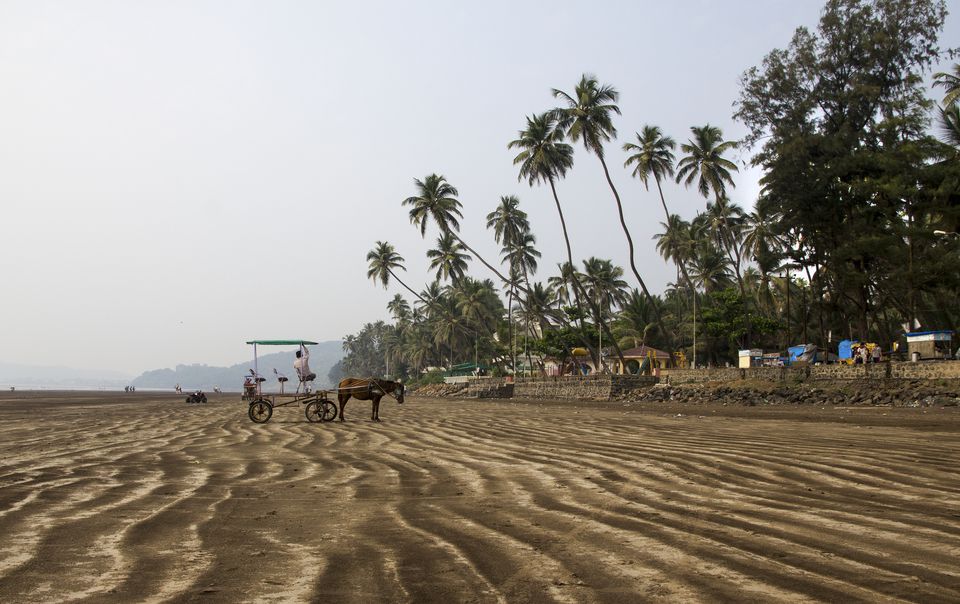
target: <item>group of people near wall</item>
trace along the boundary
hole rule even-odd
[[[872,362],[876,363],[882,361],[882,351],[879,345],[868,346],[867,344],[854,344],[851,348],[852,357],[854,364],[866,364]]]

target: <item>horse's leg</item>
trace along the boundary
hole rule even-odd
[[[340,392],[338,393],[339,411],[339,421],[342,422],[344,421],[344,410],[346,403],[350,397],[350,393]]]
[[[382,397],[378,396],[372,399],[372,420],[377,422],[381,421],[379,417],[379,406]]]

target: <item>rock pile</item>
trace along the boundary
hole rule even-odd
[[[867,381],[859,382],[850,380],[841,382],[820,382],[815,385],[807,383],[787,385],[778,384],[712,385],[705,384],[677,386],[659,385],[644,390],[632,392],[618,399],[637,402],[664,402],[668,401],[699,404],[758,405],[806,404],[815,405],[883,405],[899,407],[956,406],[960,403],[960,389],[957,384],[945,383],[941,384],[928,381]]]

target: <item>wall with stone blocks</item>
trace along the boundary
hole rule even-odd
[[[860,365],[837,364],[787,367],[731,368],[716,368],[673,370],[664,370],[660,372],[661,382],[676,385],[731,381],[744,379],[764,381],[845,380],[881,379],[960,379],[960,361],[926,361],[917,363],[907,362],[896,362]]]
[[[525,399],[563,399],[608,401],[617,396],[654,385],[659,380],[652,376],[639,376],[601,375],[599,376],[563,376],[544,378],[519,378],[514,382],[513,397]]]

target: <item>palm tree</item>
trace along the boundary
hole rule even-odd
[[[615,326],[615,330],[620,346],[624,348],[634,346],[644,345],[651,330],[655,330],[656,326],[654,315],[647,299],[637,290],[633,289],[626,298],[621,307]]]
[[[426,300],[396,276],[395,269],[407,270],[403,265],[404,259],[397,253],[392,245],[384,241],[377,241],[374,249],[367,253],[368,269],[367,276],[375,281],[379,281],[385,289],[391,277],[424,303],[429,304]]]
[[[508,149],[521,149],[512,162],[519,167],[518,180],[526,179],[531,187],[537,183],[549,183],[560,220],[566,248],[568,263],[573,265],[570,241],[562,208],[556,190],[555,181],[564,177],[573,164],[573,147],[563,142],[563,133],[556,126],[556,119],[550,112],[527,117],[527,128],[518,132],[519,138],[508,143]],[[583,287],[574,283],[574,298],[579,308],[581,304],[579,291]]]
[[[449,184],[443,176],[434,173],[427,176],[422,180],[415,179],[415,184],[418,190],[418,195],[406,198],[401,205],[411,206],[409,213],[410,221],[419,227],[423,236],[430,221],[434,221],[442,234],[450,231],[459,229],[459,219],[462,219],[461,204],[456,198],[458,192],[456,188]]]
[[[564,133],[558,126],[556,112],[548,112],[527,117],[527,128],[518,132],[518,138],[508,143],[508,149],[520,149],[513,161],[514,165],[519,165],[518,181],[526,179],[530,187],[537,183],[546,183],[550,186],[561,223],[567,254],[567,262],[573,267],[572,252],[564,215],[556,190],[555,181],[564,177],[573,164],[573,147],[563,142]],[[580,318],[584,316],[581,299],[583,288],[574,274],[573,288],[574,298]],[[591,343],[584,340],[585,345],[599,362],[599,352],[595,352]],[[605,323],[601,326],[606,330]],[[524,292],[529,296],[530,292]]]
[[[449,367],[453,367],[454,340],[457,335],[465,331],[462,317],[459,316],[456,301],[449,291],[443,290],[436,299],[435,304],[440,311],[433,319],[433,332],[434,342],[438,345],[445,342],[447,344],[449,353],[448,357]]]
[[[738,171],[737,165],[723,157],[723,153],[736,147],[735,141],[722,141],[722,129],[708,125],[700,127],[690,127],[694,137],[680,147],[687,155],[680,160],[676,175],[676,183],[683,182],[688,188],[696,179],[698,191],[707,198],[712,190],[719,205],[725,198],[726,185],[735,186],[729,171]]]
[[[623,269],[615,265],[609,260],[592,257],[584,261],[585,270],[582,280],[587,284],[588,292],[592,299],[597,300],[601,314],[604,308],[608,310],[617,307],[625,301],[628,289],[628,283],[622,279]]]
[[[665,260],[673,261],[678,268],[678,283],[681,273],[683,277],[683,285],[690,291],[693,302],[693,312],[691,316],[693,324],[693,335],[694,351],[696,347],[696,290],[694,282],[689,273],[688,267],[694,259],[696,248],[695,234],[692,225],[675,214],[671,214],[666,223],[660,223],[664,228],[664,232],[653,236],[656,242],[656,249]],[[678,317],[680,313],[678,305]],[[677,297],[678,303],[681,298]]]
[[[945,108],[939,108],[939,116],[938,123],[941,133],[942,141],[953,147],[956,150],[960,150],[960,105],[955,102]]]
[[[517,365],[514,344],[513,303],[516,293],[520,289],[520,274],[524,277],[523,281],[529,291],[528,267],[532,266],[534,272],[536,268],[536,258],[540,258],[540,253],[532,247],[536,240],[529,231],[530,227],[526,212],[519,208],[519,199],[515,196],[501,196],[499,206],[492,212],[487,215],[487,229],[493,229],[496,242],[503,244],[501,253],[504,257],[503,262],[509,263],[508,304],[508,311],[510,330],[511,357],[514,369]]]
[[[721,289],[730,283],[729,261],[719,249],[709,240],[701,240],[697,246],[691,270],[691,275],[695,283],[701,285],[707,294]]]
[[[614,265],[610,260],[600,259],[592,257],[584,261],[585,271],[580,280],[588,286],[588,294],[594,306],[594,319],[595,325],[600,326],[606,324],[609,311],[620,304],[625,298],[628,285],[621,277],[623,276],[623,269]],[[615,339],[610,339],[613,335],[608,331],[608,343],[619,352],[619,345]],[[602,337],[598,349],[602,352]],[[622,353],[618,355],[623,364]]]
[[[632,175],[640,179],[649,191],[648,178],[652,175],[657,186],[664,211],[668,221],[670,216],[666,205],[661,185],[661,180],[667,177],[673,177],[675,157],[672,151],[677,145],[671,137],[664,137],[658,126],[643,125],[642,133],[635,133],[639,144],[626,143],[622,146],[624,151],[631,153],[625,162],[623,167],[635,166]]]
[[[772,294],[770,288],[770,277],[773,272],[779,270],[782,257],[783,240],[776,232],[776,216],[770,216],[763,212],[754,210],[746,219],[744,226],[743,250],[746,255],[757,263],[757,268],[759,272],[758,301],[762,307],[772,308]]]
[[[496,243],[508,246],[518,238],[521,234],[529,231],[530,226],[526,212],[519,208],[519,198],[512,196],[501,196],[500,203],[495,210],[486,216],[488,229],[493,229]]]
[[[679,267],[683,268],[686,275],[685,268],[692,258],[692,254],[694,247],[694,241],[690,223],[675,214],[671,214],[666,223],[660,223],[664,229],[662,233],[654,235],[657,250],[664,259],[673,262]]]
[[[455,285],[463,277],[468,267],[467,262],[472,259],[470,255],[463,252],[463,247],[448,233],[444,233],[437,239],[437,247],[426,252],[427,256],[430,260],[429,269],[437,271],[437,280],[451,280]]]
[[[387,305],[387,309],[398,324],[402,324],[408,322],[410,319],[410,305],[400,294],[396,294],[392,300]]]
[[[566,103],[566,107],[554,111],[558,117],[557,127],[564,132],[574,143],[582,141],[587,151],[596,155],[600,161],[608,184],[615,198],[621,225],[628,242],[631,269],[645,294],[652,302],[652,298],[635,264],[633,241],[624,217],[622,204],[617,190],[612,181],[604,157],[603,143],[616,137],[616,131],[612,121],[612,114],[620,115],[620,110],[616,103],[620,94],[610,85],[600,85],[594,76],[584,74],[575,88],[572,96],[558,89],[553,89],[553,95]]]
[[[504,262],[509,263],[511,267],[516,267],[524,276],[528,281],[528,276],[536,273],[538,266],[538,259],[541,258],[541,253],[535,248],[536,238],[531,232],[525,232],[517,236],[514,241],[502,248],[501,253],[504,257]]]
[[[570,291],[573,291],[576,295],[576,283],[578,280],[578,274],[573,265],[569,262],[564,262],[557,265],[559,275],[548,278],[548,286],[557,300],[559,304],[569,306],[573,298]]]
[[[557,302],[550,289],[544,286],[539,282],[534,282],[531,287],[526,310],[527,318],[538,326],[541,337],[550,327],[552,322],[559,322],[562,313],[557,309]]]
[[[706,212],[697,218],[702,219],[707,232],[712,235],[719,248],[726,252],[733,268],[742,294],[745,294],[741,275],[743,228],[746,216],[741,207],[724,199],[723,203],[707,203]]]
[[[960,64],[954,64],[952,68],[953,72],[939,72],[934,75],[935,80],[933,84],[934,87],[941,87],[945,89],[946,93],[943,102],[945,108],[950,108],[950,106],[955,105],[960,98]]]
[[[459,219],[463,219],[460,209],[463,205],[455,198],[459,193],[443,176],[433,173],[421,180],[414,179],[418,194],[404,199],[402,205],[411,207],[409,214],[411,223],[417,225],[424,236],[428,224],[432,219],[442,234],[449,234],[464,248],[505,283],[509,280],[465,242],[458,234],[459,228]]]
[[[490,327],[502,319],[503,307],[491,281],[487,280],[480,281],[466,277],[456,286],[454,293],[459,313],[463,318],[478,327],[485,329],[489,336],[494,330]]]

